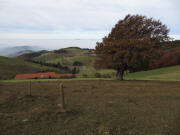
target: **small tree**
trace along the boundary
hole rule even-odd
[[[116,75],[118,79],[123,80],[124,71],[126,70],[135,71],[144,70],[148,68],[149,66],[156,65],[156,59],[161,56],[160,55],[160,47],[162,42],[167,41],[169,40],[168,33],[169,31],[166,26],[162,24],[159,20],[157,21],[151,18],[147,18],[146,16],[136,15],[127,15],[124,19],[119,21],[112,30],[110,34],[106,37],[103,38],[102,42],[97,42],[95,52],[97,56],[97,58],[95,62],[95,67],[98,68],[105,68],[114,69],[118,72],[117,73]]]
[[[79,73],[79,69],[75,67],[73,67],[72,72],[72,74],[75,74]]]
[[[73,64],[73,66],[83,66],[84,64],[83,63],[79,61],[75,61]]]

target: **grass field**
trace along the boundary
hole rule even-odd
[[[140,80],[158,80],[173,81],[180,81],[180,66],[173,66],[171,67],[163,68],[152,70],[140,72],[132,73],[125,76],[125,79],[129,79],[133,80],[131,79]]]
[[[18,82],[10,83],[0,82],[0,135],[76,135],[179,135],[180,131],[179,127],[180,123],[180,83],[178,82],[139,81],[104,81],[106,80],[86,81],[64,81],[66,112],[62,112],[58,104],[60,104],[61,98],[59,86],[60,81],[57,80],[53,82],[31,82],[32,94],[31,98],[28,94],[30,83],[28,82]]]
[[[171,66],[173,67],[169,67],[157,69],[146,71],[137,72],[133,73],[129,73],[124,76],[125,80],[153,80],[170,81],[180,81],[180,66]],[[116,71],[114,70],[96,70],[92,68],[91,71],[89,67],[88,71],[80,72],[82,73],[78,74],[78,77],[82,77],[84,73],[85,74],[88,74],[88,76],[93,78],[95,73],[99,73],[103,76],[104,74],[108,74],[113,78],[115,78]]]

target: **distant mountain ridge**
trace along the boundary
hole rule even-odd
[[[20,55],[25,54],[31,53],[41,50],[41,48],[40,47],[32,46],[17,46],[13,47],[9,47],[1,49],[0,50],[0,56],[12,57],[16,57]]]

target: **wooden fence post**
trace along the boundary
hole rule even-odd
[[[61,95],[61,103],[62,111],[65,111],[65,103],[64,92],[64,88],[62,83],[60,83]]]
[[[32,96],[31,93],[31,80],[29,83],[29,95]]]

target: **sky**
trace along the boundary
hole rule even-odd
[[[176,39],[180,39],[180,7],[179,9],[180,1],[178,0],[111,0],[0,0],[0,47],[23,45],[36,45],[48,48],[59,48],[71,46],[77,46],[85,48],[95,48],[96,42],[100,40],[110,32],[112,28],[119,20],[124,18],[128,14],[139,14],[144,15],[148,17],[152,17],[163,22],[163,24],[167,25],[170,30],[170,36]]]

